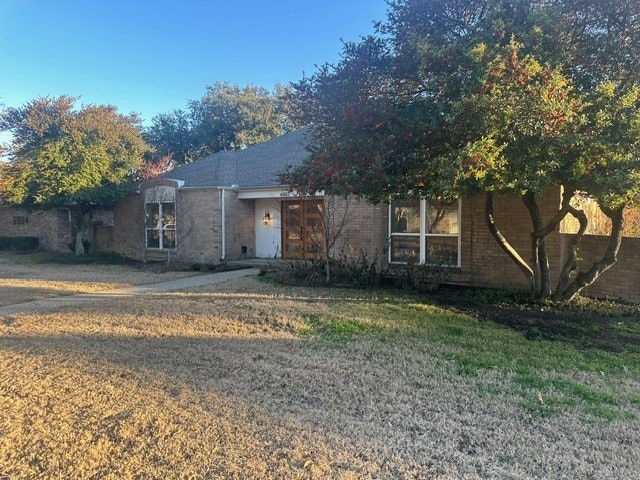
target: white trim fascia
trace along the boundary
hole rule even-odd
[[[248,188],[246,189],[240,189],[238,192],[238,199],[249,199],[272,198],[287,198],[292,194],[289,191],[281,188],[254,188],[250,189]]]
[[[185,181],[176,179],[168,178],[166,179],[169,180],[176,182],[178,186],[178,188],[181,188],[185,183]]]

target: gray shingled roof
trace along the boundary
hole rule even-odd
[[[311,127],[306,127],[238,151],[221,151],[199,159],[190,164],[180,166],[162,177],[184,181],[183,187],[209,187],[237,185],[241,188],[260,187],[274,187],[279,185],[277,174],[285,170],[288,165],[297,166],[309,156],[306,146],[311,140]]]

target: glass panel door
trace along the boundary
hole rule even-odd
[[[323,199],[314,199],[312,200],[288,200],[282,201],[282,250],[283,258],[313,259],[321,257],[324,240],[323,215]]]

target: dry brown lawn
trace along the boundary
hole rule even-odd
[[[20,255],[10,252],[0,252],[0,306],[21,303],[33,300],[83,293],[93,293],[109,289],[172,280],[194,275],[196,272],[160,271],[136,269],[122,265],[67,265],[50,262],[51,255],[47,253]]]
[[[156,294],[143,297],[107,299],[58,311],[16,315],[0,324],[0,478],[141,479],[416,479],[635,478],[640,468],[639,422],[632,417],[603,422],[570,411],[553,417],[537,417],[521,407],[508,391],[483,394],[480,385],[500,386],[498,375],[489,369],[472,379],[454,374],[452,352],[435,352],[411,339],[397,340],[357,336],[346,342],[318,342],[309,333],[309,319],[324,316],[365,320],[362,307],[380,299],[374,292],[282,287],[248,277],[191,291]],[[621,388],[637,392],[640,382],[627,376]],[[602,374],[576,373],[597,384]],[[425,309],[425,319],[435,310]]]

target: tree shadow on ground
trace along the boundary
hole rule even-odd
[[[452,291],[444,291],[433,296],[433,300],[441,306],[453,308],[481,319],[496,323],[517,331],[529,340],[561,341],[583,349],[599,349],[610,352],[640,354],[640,316],[605,316],[582,312],[561,311],[548,306],[505,306],[482,302],[458,296]]]

